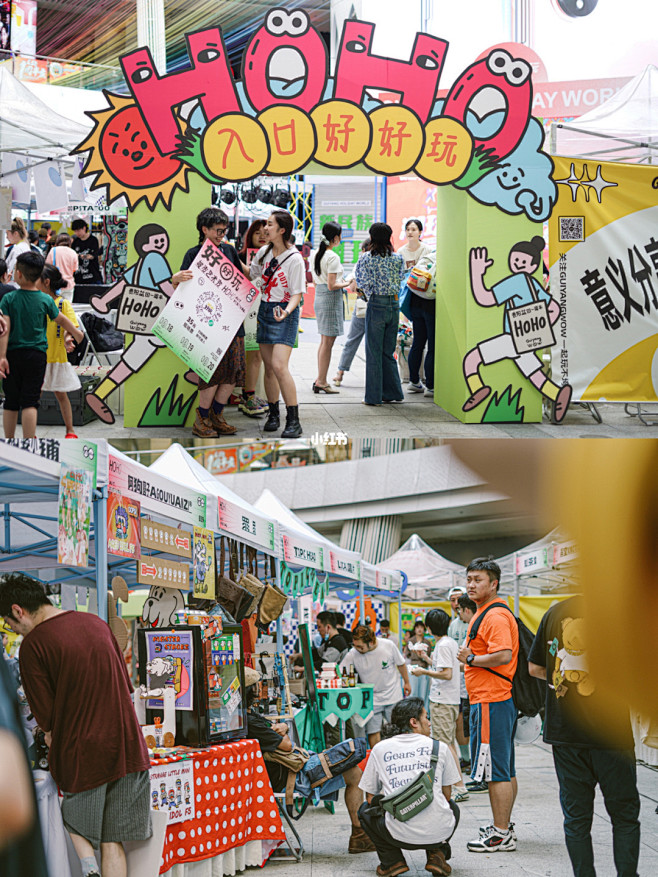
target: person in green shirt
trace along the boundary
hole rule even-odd
[[[3,380],[4,398],[3,423],[5,438],[14,438],[19,413],[22,409],[23,438],[34,438],[36,433],[37,414],[47,361],[47,320],[51,319],[80,342],[84,336],[82,332],[65,316],[59,310],[52,297],[40,291],[36,285],[44,266],[43,257],[33,251],[19,254],[13,276],[19,288],[5,295],[0,303],[0,376]]]

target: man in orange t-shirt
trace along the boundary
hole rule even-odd
[[[468,851],[475,852],[512,851],[516,848],[516,839],[510,819],[517,792],[514,758],[514,736],[516,728],[517,711],[512,698],[512,681],[517,665],[519,645],[516,621],[507,609],[487,608],[503,601],[498,596],[500,569],[492,558],[477,558],[467,566],[467,595],[479,607],[470,623],[466,639],[457,656],[464,665],[465,681],[471,707],[470,720],[470,734],[472,777],[475,781],[487,781],[493,819],[492,824],[481,830],[479,838],[467,844]],[[471,631],[485,610],[489,610],[480,622],[475,636],[471,638]]]

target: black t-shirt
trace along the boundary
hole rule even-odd
[[[272,724],[263,716],[252,709],[247,711],[247,729],[248,737],[257,740],[262,752],[272,752],[277,750],[283,738],[277,732],[272,729]],[[288,772],[286,767],[275,762],[265,761],[266,768],[274,792],[278,792],[285,788]]]
[[[242,265],[236,249],[231,245],[223,242],[219,244],[219,248],[224,256],[230,260],[242,274]],[[184,256],[181,265],[180,270],[187,270],[191,265],[201,249],[202,244],[198,244],[187,251]],[[244,337],[246,333],[242,324],[236,333],[236,337]]]
[[[599,713],[596,707],[599,696],[588,672],[586,651],[583,647],[582,634],[584,606],[580,597],[574,597],[552,606],[543,617],[528,656],[530,662],[545,667],[547,671],[546,708],[543,731],[543,740],[550,744],[592,748],[616,748],[633,749],[633,741],[629,718],[628,727],[623,740],[612,743],[602,737]]]
[[[338,633],[342,636],[346,643],[349,649],[352,645],[353,641],[353,637],[352,632],[347,629],[343,627],[337,627]]]
[[[312,654],[315,670],[321,671],[323,662],[338,662],[348,649],[347,643],[341,634],[337,633],[328,640],[322,643],[320,647],[312,649]],[[336,651],[330,654],[331,649]]]
[[[70,247],[78,254],[79,262],[79,268],[74,277],[75,282],[79,284],[98,284],[102,282],[99,260],[100,246],[96,237],[91,233],[86,241],[74,236]],[[89,256],[92,258],[83,258]]]

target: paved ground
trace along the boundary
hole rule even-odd
[[[518,849],[513,853],[474,854],[466,851],[466,843],[477,836],[479,826],[490,822],[488,795],[477,795],[461,805],[461,821],[452,842],[453,855],[451,863],[455,876],[503,874],[507,877],[569,877],[572,873],[564,842],[557,783],[549,748],[540,743],[517,747],[517,766],[520,790],[513,817],[518,838]],[[306,852],[302,862],[273,862],[267,865],[268,872],[286,877],[345,877],[349,875],[374,874],[378,860],[376,854],[347,855],[349,820],[342,800],[333,816],[323,808],[308,811],[298,824]],[[658,770],[639,765],[638,784],[641,796],[641,851],[639,867],[640,877],[654,877],[658,872],[658,816],[655,811],[658,803]],[[614,877],[616,871],[613,865],[610,822],[601,798],[597,795],[592,833],[598,877]],[[410,875],[426,875],[424,852],[406,852]]]
[[[365,379],[365,352],[362,344],[338,394],[330,396],[312,393],[312,384],[317,372],[317,337],[315,320],[304,319],[299,348],[291,356],[291,369],[297,384],[304,437],[309,438],[315,434],[343,432],[352,437],[530,438],[563,437],[653,437],[655,431],[626,413],[622,404],[598,405],[604,423],[598,424],[588,411],[575,405],[559,427],[547,421],[537,424],[464,424],[420,394],[405,393],[405,404],[367,407],[362,404]],[[123,420],[120,416],[115,424],[108,426],[97,421],[77,430],[80,436],[110,438],[164,437],[173,438],[189,437],[191,430],[184,428],[168,428],[164,430],[123,429]],[[240,429],[236,437],[228,439],[227,443],[235,444],[236,439],[275,438],[276,434],[262,434],[260,427],[266,418],[250,419],[234,409],[229,409],[226,418]],[[39,428],[39,436],[64,437],[64,427],[44,426]],[[341,342],[339,338],[334,352],[329,378],[334,377],[340,356]]]

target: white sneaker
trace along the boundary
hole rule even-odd
[[[510,831],[502,833],[492,825],[486,827],[484,834],[480,834],[476,840],[467,843],[467,851],[476,852],[515,851],[517,846],[516,841]]]
[[[510,822],[508,826],[508,830],[514,841],[518,840],[517,836],[515,832],[515,822]],[[479,832],[480,836],[484,836],[492,827],[493,829],[493,824],[491,823],[484,826],[479,827]]]
[[[433,398],[434,396],[434,390],[435,389],[426,387],[424,392],[424,396]]]
[[[424,386],[420,383],[416,383],[410,382],[407,388],[407,392],[414,393],[424,393]]]

